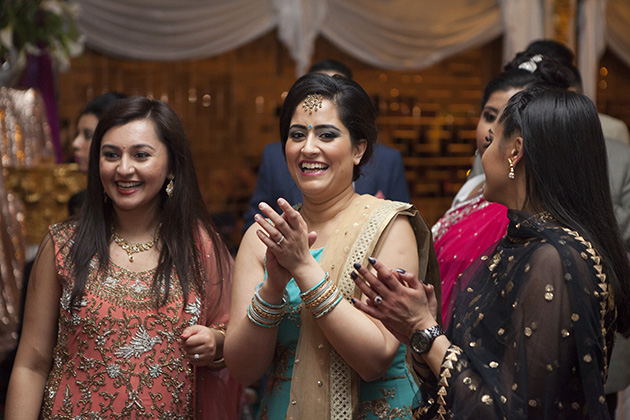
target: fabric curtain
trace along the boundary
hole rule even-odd
[[[446,8],[442,2],[411,0],[338,0],[329,2],[329,13],[322,30],[322,35],[341,49],[363,61],[377,67],[397,70],[426,68],[450,56],[462,51],[485,43],[499,36],[502,32],[500,11],[496,0],[451,0]]]
[[[627,0],[609,0],[606,12],[606,32],[607,43],[613,52],[617,55],[630,67],[630,30],[627,29],[630,25],[630,2]]]
[[[192,0],[170,1],[166,0],[75,0],[80,2],[82,9],[78,24],[89,46],[107,55],[150,60],[178,60],[215,56],[243,45],[276,28],[280,40],[287,48],[295,63],[297,77],[307,71],[313,55],[316,38],[321,35],[344,51],[362,61],[381,68],[397,70],[423,69],[459,52],[485,43],[500,35],[504,35],[503,57],[506,62],[533,40],[552,36],[553,0],[450,0],[448,7],[433,0],[216,0],[212,1]],[[570,22],[570,29],[577,27],[579,44],[578,65],[583,75],[585,92],[594,98],[598,61],[607,42],[615,53],[630,65],[630,3],[626,0],[579,0],[576,16],[577,24]]]
[[[606,44],[605,36],[606,32],[606,9],[608,0],[583,0],[579,3],[578,10],[578,40],[579,50],[577,56],[578,60],[577,65],[582,77],[583,92],[595,101],[597,89],[597,77],[600,59],[605,50]],[[626,24],[630,23],[629,19]]]
[[[497,0],[452,0],[448,8],[431,0],[217,0],[210,2],[195,0],[182,0],[175,2],[167,0],[80,0],[81,8],[78,24],[90,47],[107,55],[148,60],[176,60],[215,56],[245,44],[275,28],[281,41],[288,49],[296,64],[296,75],[306,72],[312,58],[316,38],[320,34],[345,51],[363,61],[378,67],[393,69],[419,69],[427,67],[451,55],[487,42],[501,34],[501,16]]]
[[[109,55],[146,60],[175,60],[201,58],[215,56],[243,45],[271,30],[277,24],[271,0],[215,0],[211,1],[193,0],[80,0],[81,12],[78,21],[79,30],[86,35],[86,44],[96,50]]]
[[[524,50],[531,41],[545,37],[545,22],[544,18],[546,10],[546,0],[500,0],[501,18],[504,37],[503,40],[503,62],[507,63],[520,51]]]

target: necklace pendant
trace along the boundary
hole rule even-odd
[[[129,261],[132,262],[134,261],[134,259],[133,255],[129,255]]]

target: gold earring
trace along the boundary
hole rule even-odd
[[[509,179],[515,179],[515,174],[513,162],[511,158],[508,158],[508,161],[510,169],[508,176]]]
[[[169,179],[169,183],[167,185],[165,190],[168,196],[171,197],[173,193],[174,187],[174,175],[172,174],[170,174],[166,177]]]

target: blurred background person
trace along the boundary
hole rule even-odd
[[[90,146],[98,123],[100,119],[107,110],[119,100],[126,98],[126,95],[118,92],[108,92],[97,97],[88,102],[82,111],[77,121],[77,133],[72,142],[73,156],[74,161],[78,164],[80,171],[87,173],[88,169],[89,155]],[[82,190],[72,196],[68,203],[69,215],[77,215],[84,200],[85,190]]]

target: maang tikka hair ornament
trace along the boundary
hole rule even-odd
[[[309,114],[312,114],[313,110],[316,111],[322,107],[323,97],[321,94],[315,94],[309,94],[305,99],[303,103],[303,110],[309,112]]]
[[[166,192],[169,197],[171,197],[173,193],[174,187],[174,175],[171,173],[166,177],[170,180],[169,181],[165,189]]]

